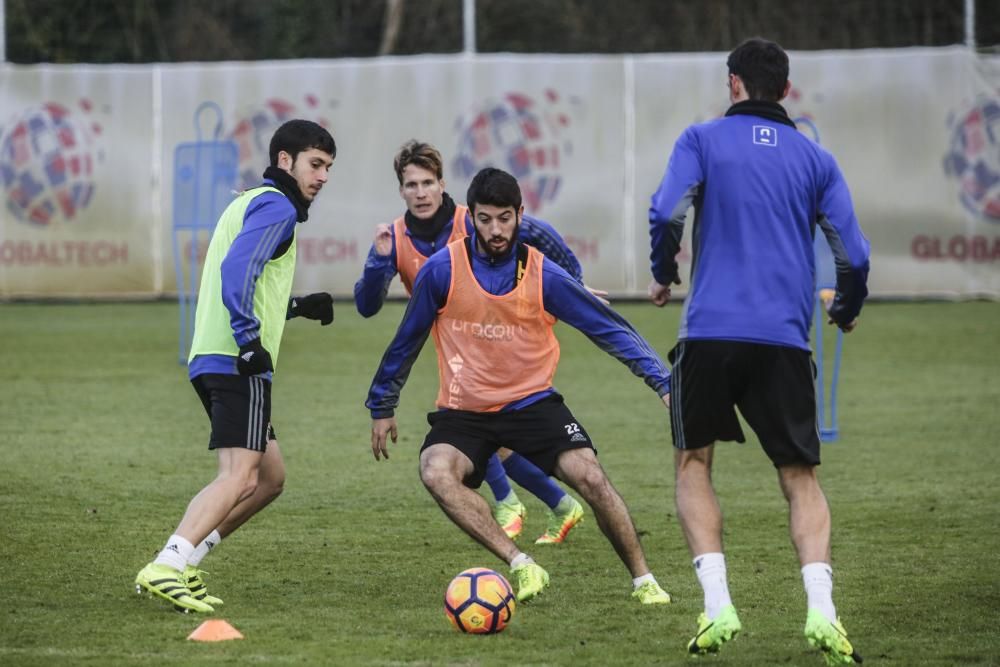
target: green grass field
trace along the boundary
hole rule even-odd
[[[508,631],[493,637],[460,636],[442,615],[442,594],[451,576],[470,566],[505,567],[450,524],[418,481],[416,461],[437,384],[433,356],[426,348],[402,396],[399,439],[388,462],[375,463],[369,447],[369,418],[363,405],[370,379],[402,313],[399,303],[365,322],[342,300],[333,327],[292,320],[287,328],[274,400],[274,420],[289,469],[285,495],[229,539],[203,562],[211,591],[227,600],[219,615],[245,633],[245,640],[204,645],[184,639],[201,621],[134,594],[131,581],[175,527],[190,497],[214,475],[214,458],[207,450],[207,419],[176,358],[176,304],[0,305],[0,324],[6,372],[2,388],[0,503],[0,665],[242,664],[383,665],[680,665],[703,600],[673,511],[672,455],[666,411],[644,384],[572,329],[558,328],[564,351],[556,385],[598,444],[602,462],[632,510],[653,571],[676,599],[668,608],[642,608],[629,599],[630,578],[590,516],[562,547],[532,547],[529,541],[544,528],[543,505],[526,493],[528,550],[552,575],[552,587],[535,602],[520,607]],[[840,400],[842,439],[824,447],[821,477],[834,512],[835,601],[866,665],[1000,665],[1000,472],[997,436],[1000,419],[1000,304],[871,304],[846,342]],[[769,463],[752,438],[746,445],[725,444],[716,456],[716,480],[727,522],[725,532],[731,588],[745,632],[720,655],[700,661],[709,665],[823,665],[801,636],[805,605],[797,563],[787,537],[786,510]],[[622,303],[620,309],[664,356],[673,343],[679,309]]]

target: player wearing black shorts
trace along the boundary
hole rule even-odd
[[[271,164],[264,173],[262,186],[242,192],[223,212],[212,235],[203,269],[187,374],[211,421],[209,448],[217,453],[218,475],[191,500],[182,519],[160,553],[136,575],[136,590],[167,600],[183,611],[210,612],[223,601],[208,593],[198,564],[217,544],[281,494],[285,477],[284,463],[271,424],[271,383],[286,319],[300,316],[327,324],[333,321],[332,297],[324,292],[290,299],[295,267],[296,225],[307,220],[309,206],[327,180],[337,147],[328,131],[311,121],[294,120],[284,123],[272,137],[269,148]]]
[[[722,515],[711,481],[714,442],[744,439],[736,414],[738,407],[777,469],[780,485],[788,502],[792,538],[799,557],[807,601],[806,639],[821,650],[830,664],[851,663],[857,657],[837,617],[832,598],[829,508],[814,471],[820,461],[809,337],[815,289],[814,235],[819,227],[833,250],[837,271],[836,295],[829,309],[830,321],[846,332],[853,330],[867,292],[869,245],[858,225],[844,178],[831,155],[800,132],[779,103],[789,92],[787,55],[776,43],[751,38],[728,55],[730,106],[724,117],[686,128],[676,143],[664,178],[652,199],[650,218],[652,274],[649,296],[660,307],[670,299],[670,285],[680,283],[676,260],[688,208],[695,207],[691,246],[691,286],[682,311],[678,346],[672,351],[671,420],[675,451],[677,512],[704,592],[705,610],[698,620],[698,633],[687,645],[692,654],[715,652],[742,629],[729,593],[722,547]]]
[[[492,519],[487,501],[472,489],[480,486],[488,459],[502,444],[572,487],[591,507],[599,525],[633,576],[633,597],[645,604],[669,603],[670,598],[651,574],[627,507],[599,464],[590,437],[551,384],[559,358],[559,347],[552,330],[557,319],[577,328],[626,365],[663,398],[670,375],[656,353],[628,323],[563,270],[534,249],[516,241],[522,209],[520,188],[512,176],[495,168],[478,172],[470,185],[467,198],[475,228],[475,238],[455,241],[429,259],[417,276],[405,316],[375,375],[366,404],[373,418],[371,444],[375,459],[388,458],[387,439],[396,440],[397,427],[394,415],[401,388],[428,334],[434,332],[440,379],[437,408],[428,418],[431,427],[420,453],[420,472],[423,483],[449,518],[474,539],[510,565],[519,601],[531,600],[548,584],[549,575],[514,543]]]

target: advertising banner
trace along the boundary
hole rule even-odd
[[[284,120],[308,117],[331,130],[339,150],[329,181],[298,230],[297,290],[351,295],[379,223],[388,223],[405,212],[391,161],[401,144],[414,138],[434,144],[444,155],[446,190],[461,204],[472,175],[491,165],[512,172],[521,184],[526,212],[553,224],[580,259],[587,283],[618,296],[643,296],[649,280],[648,206],[677,137],[688,125],[720,117],[728,107],[725,53],[628,56],[423,56],[356,60],[121,66],[1,66],[0,79],[0,298],[166,296],[193,292],[214,219],[236,192],[257,185],[268,162],[268,139]],[[784,103],[800,130],[834,154],[852,191],[858,217],[872,245],[871,293],[882,297],[1000,297],[1000,60],[957,48],[790,53],[792,91]],[[692,255],[687,233],[679,257],[686,284]],[[403,294],[397,280],[391,294]]]

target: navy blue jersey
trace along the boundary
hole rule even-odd
[[[798,131],[778,103],[741,102],[730,109],[726,117],[688,127],[676,142],[663,180],[653,196],[649,213],[653,278],[666,286],[678,278],[676,259],[688,207],[694,206],[691,283],[682,314],[679,338],[737,340],[790,346],[808,350],[815,284],[814,234],[818,225],[833,250],[837,274],[836,295],[829,314],[838,325],[847,325],[857,317],[866,294],[870,247],[858,224],[845,180],[831,154]]]

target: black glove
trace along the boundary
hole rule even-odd
[[[288,309],[289,319],[295,317],[302,317],[313,320],[319,320],[323,326],[331,324],[334,319],[333,299],[329,293],[322,292],[300,297],[294,297],[290,300]]]
[[[244,345],[240,347],[239,354],[237,361],[237,369],[240,375],[247,376],[257,375],[266,372],[273,371],[273,367],[271,358],[267,350],[263,348],[259,338],[255,338]]]

